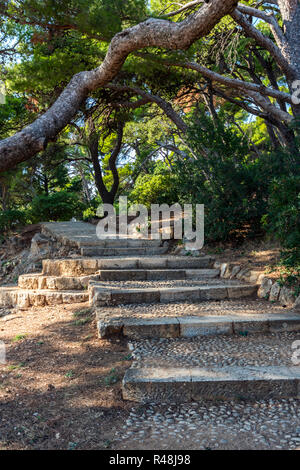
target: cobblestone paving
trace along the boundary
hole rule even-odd
[[[171,288],[190,287],[207,286],[205,285],[214,286],[230,286],[243,285],[244,283],[240,281],[233,280],[227,281],[220,279],[198,279],[194,280],[173,280],[151,281],[97,281],[97,287],[106,287],[122,289],[123,288],[133,289],[140,288]]]
[[[134,304],[109,307],[103,307],[99,308],[99,314],[104,315],[120,317],[142,318],[175,316],[228,315],[252,315],[256,314],[263,317],[263,314],[279,314],[288,313],[288,310],[278,304],[273,304],[263,300],[255,300],[247,299],[247,301],[243,300],[231,301],[227,300],[221,301],[210,301],[199,303],[180,302],[167,304]]]
[[[139,368],[146,367],[191,367],[189,366],[210,368],[214,366],[218,367],[229,366],[293,366],[291,359],[293,353],[292,346],[293,341],[300,340],[300,332],[284,332],[280,333],[259,334],[247,336],[241,336],[237,335],[231,336],[224,335],[185,339],[180,338],[176,339],[149,339],[141,341],[131,341],[129,345],[134,360],[133,367]]]
[[[119,449],[151,449],[158,450],[168,449],[172,450],[215,449],[261,450],[268,449],[278,450],[282,449],[289,450],[300,448],[300,400],[291,399],[283,400],[264,400],[251,403],[231,402],[219,402],[215,404],[207,402],[167,406],[163,404],[159,407],[154,405],[133,407],[123,428],[115,437],[114,448]]]

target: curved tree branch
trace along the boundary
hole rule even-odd
[[[292,98],[290,94],[262,85],[228,77],[222,75],[198,64],[193,62],[184,62],[172,63],[168,62],[167,61],[168,65],[176,66],[193,70],[197,71],[210,80],[219,82],[231,88],[239,89],[246,93],[249,91],[259,93],[265,96],[269,96],[283,101],[287,103],[292,104]]]
[[[287,40],[284,35],[284,34],[279,25],[273,13],[270,14],[252,7],[247,6],[243,4],[238,4],[237,10],[242,13],[262,19],[269,24],[275,40],[279,48],[285,47],[287,44]]]
[[[267,50],[287,77],[287,79],[292,81],[296,79],[296,73],[295,69],[291,66],[289,62],[284,56],[279,47],[270,39],[262,33],[250,23],[244,15],[237,9],[231,14],[231,15],[234,20],[242,27],[247,36],[253,38],[256,42],[258,44]]]
[[[171,17],[176,16],[181,13],[189,9],[193,9],[205,1],[203,0],[195,0],[183,6],[177,10],[172,12],[163,14],[164,17]]]
[[[165,113],[169,118],[175,124],[178,129],[184,133],[187,131],[187,126],[180,116],[174,109],[171,104],[162,99],[160,96],[145,92],[145,91],[137,87],[124,86],[112,84],[106,85],[106,88],[123,92],[131,92],[135,94],[139,95],[145,100],[144,105],[145,102],[157,104]]]

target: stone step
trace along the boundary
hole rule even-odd
[[[223,316],[247,317],[248,316],[261,317],[265,315],[281,315],[298,314],[297,312],[289,311],[278,303],[271,303],[265,300],[259,299],[255,298],[249,298],[217,300],[195,303],[185,301],[168,303],[136,304],[131,304],[102,307],[96,311],[99,320],[120,319],[126,318],[137,319],[145,319],[167,317],[182,317],[189,316],[200,317]]]
[[[248,334],[272,332],[296,331],[300,331],[300,314],[283,314],[279,315],[273,314],[249,315],[232,315],[222,316],[218,315],[200,316],[160,317],[148,318],[112,317],[107,317],[103,315],[103,310],[97,311],[97,325],[100,338],[106,338],[121,334],[130,339],[157,338],[189,338],[202,336],[231,335],[235,334],[248,336]]]
[[[160,247],[130,247],[124,248],[120,247],[110,248],[111,247],[104,248],[96,246],[88,247],[81,247],[81,255],[89,257],[94,256],[103,256],[107,257],[112,256],[137,256],[135,255],[147,256],[165,254],[168,252],[169,247],[168,245]]]
[[[33,306],[57,305],[62,304],[89,302],[89,296],[88,291],[75,291],[69,290],[59,291],[43,290],[45,289],[35,290],[26,290],[15,287],[2,287],[0,290],[0,306],[26,308]]]
[[[78,242],[78,248],[112,248],[116,249],[123,248],[156,248],[161,247],[163,242],[161,239],[157,240],[148,239],[142,238],[129,238],[119,237],[117,238],[112,238],[100,240],[100,239],[95,240],[91,240],[87,238],[83,238],[82,241]]]
[[[190,257],[168,256],[152,256],[150,257],[126,257],[104,258],[79,258],[75,259],[43,260],[43,274],[54,276],[78,276],[86,274],[89,275],[97,273],[102,270],[124,270],[143,269],[147,270],[162,269],[201,269],[212,268],[214,261],[213,257],[205,256],[197,258]]]
[[[220,271],[217,269],[190,269],[192,270],[184,269],[151,269],[147,270],[143,269],[125,270],[104,270],[100,272],[100,279],[104,281],[117,281],[136,280],[140,281],[155,280],[174,280],[197,279],[206,279],[215,278],[219,276]]]
[[[49,276],[45,276],[41,274],[27,274],[19,276],[18,285],[20,289],[39,290],[43,289],[50,290],[55,290],[59,291],[68,290],[87,290],[89,286],[89,281],[101,281],[101,275],[80,276],[76,277]]]
[[[213,300],[234,299],[253,296],[257,294],[258,286],[254,285],[236,284],[229,284],[203,285],[196,285],[195,281],[191,287],[160,287],[160,285],[149,288],[130,288],[126,287],[122,288],[115,287],[115,288],[105,286],[91,283],[90,290],[90,302],[95,307],[107,305],[154,303],[164,303],[182,301],[197,302]]]
[[[27,274],[19,276],[18,286],[23,289],[38,289],[61,290],[79,290],[88,289],[90,281],[114,281],[118,280],[122,281],[127,280],[145,280],[190,279],[213,278],[217,277],[220,270],[212,269],[210,270],[104,270],[99,272],[98,274],[82,276],[45,276],[39,273]]]
[[[164,402],[172,402],[195,401],[205,399],[247,399],[295,397],[300,398],[300,367],[294,359],[299,360],[293,346],[299,338],[298,332],[290,331],[280,332],[276,331],[272,333],[263,332],[246,336],[242,335],[208,335],[190,338],[151,339],[132,340],[129,345],[133,361],[131,368],[126,373],[123,384],[123,394],[124,398],[137,401]]]
[[[299,449],[300,442],[299,415],[299,399],[275,399],[253,401],[246,403],[238,401],[217,401],[205,400],[198,402],[171,404],[162,403],[142,406],[138,403],[132,403],[128,411],[127,419],[116,433],[114,440],[114,448],[121,449],[133,449],[143,451],[150,449],[162,450],[166,455],[167,449],[185,449],[203,451],[210,457],[212,453],[207,453],[208,448],[213,451],[244,450],[249,451],[270,450],[294,450]]]
[[[47,236],[51,237],[64,245],[76,248],[79,248],[80,244],[84,242],[86,243],[98,241],[96,234],[96,226],[91,224],[79,221],[74,222],[70,221],[68,222],[50,222],[41,224],[42,228],[42,233]]]
[[[17,297],[19,289],[15,286],[6,286],[4,287],[0,287],[0,307],[12,307],[16,306],[17,302]]]
[[[89,247],[97,246],[101,248],[107,247],[111,248],[116,246],[125,248],[128,247],[157,247],[161,245],[161,239],[155,240],[144,238],[139,238],[137,233],[136,237],[128,235],[113,236],[105,239],[98,239],[96,232],[96,225],[79,221],[74,222],[70,221],[71,222],[56,222],[42,223],[42,233],[55,239],[64,245],[76,248]]]
[[[251,400],[285,398],[300,398],[300,367],[262,366],[258,367],[222,367],[210,369],[193,367],[153,368],[131,368],[126,373],[122,385],[123,399],[143,403],[177,403],[201,401],[205,399],[212,400]]]

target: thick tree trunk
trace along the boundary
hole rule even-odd
[[[266,121],[265,120],[266,127],[270,138],[271,144],[274,150],[280,147],[280,144],[278,140],[274,131],[274,129],[272,125]]]
[[[8,208],[8,199],[9,193],[8,188],[4,181],[1,181],[0,179],[0,196],[2,208],[2,211],[6,211]]]
[[[49,196],[49,182],[47,177],[46,174],[43,178],[44,190],[46,196]]]
[[[278,0],[278,4],[280,9],[283,22],[283,31],[286,39],[286,43],[282,49],[282,53],[290,65],[295,71],[295,75],[294,79],[300,79],[300,4],[298,0]]]
[[[103,203],[113,204],[117,193],[119,188],[119,175],[118,170],[116,164],[117,159],[121,150],[123,137],[124,123],[120,122],[118,126],[117,137],[117,141],[115,146],[111,154],[109,161],[109,167],[111,171],[113,176],[113,183],[112,187],[110,191],[108,191],[103,180],[102,171],[101,166],[99,160],[99,136],[96,131],[93,123],[90,124],[91,128],[91,134],[90,139],[89,150],[91,158],[93,164],[94,172],[95,183]]]
[[[102,175],[102,171],[99,160],[99,148],[98,150],[99,143],[99,139],[98,134],[94,133],[91,138],[89,145],[89,150],[93,166],[94,172],[94,177],[96,186],[103,203],[111,203],[110,195],[104,183]]]
[[[282,49],[282,53],[290,65],[295,70],[295,75],[289,81],[290,92],[293,93],[292,82],[300,79],[300,2],[297,0],[278,0],[278,4],[281,12],[283,23],[284,34],[286,38],[286,42]],[[294,116],[300,117],[300,105],[293,104],[292,107]]]
[[[283,32],[281,29],[275,17],[269,16],[264,12],[258,9],[239,4],[238,7],[232,14],[233,19],[242,27],[247,36],[252,37],[256,43],[268,51],[282,71],[285,75],[288,83],[291,95],[293,92],[292,82],[300,79],[300,6],[299,0],[277,0],[276,2],[280,9],[281,16],[283,23]],[[267,23],[269,23],[275,42],[258,30],[246,16],[248,14],[257,18],[261,18]],[[292,104],[292,108],[294,117],[300,117],[300,105]]]

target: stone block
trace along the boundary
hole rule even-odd
[[[281,288],[281,287],[278,282],[275,282],[272,286],[270,291],[269,300],[275,302],[273,301],[278,301]]]
[[[199,296],[199,288],[197,287],[184,287],[182,288],[170,288],[160,289],[160,302],[162,303],[182,301],[192,301],[190,302],[198,301],[200,297]]]
[[[188,338],[199,336],[221,335],[229,335],[233,334],[233,329],[232,322],[229,318],[227,322],[223,316],[221,319],[216,319],[213,321],[208,317],[201,319],[195,317],[179,317],[180,331],[180,336]]]
[[[292,307],[294,305],[296,297],[295,299],[295,296],[293,290],[286,287],[282,287],[280,293],[279,298],[280,304],[288,307]]]
[[[222,300],[227,298],[228,296],[227,288],[223,286],[201,286],[199,289],[199,297],[200,301],[215,300]]]
[[[257,286],[253,285],[242,285],[240,286],[231,286],[227,288],[228,292],[228,298],[231,299],[236,299],[246,297],[250,297],[256,295],[257,291]]]
[[[258,296],[259,298],[268,299],[270,294],[271,289],[273,284],[272,280],[266,277],[263,277],[262,282],[258,290]]]

